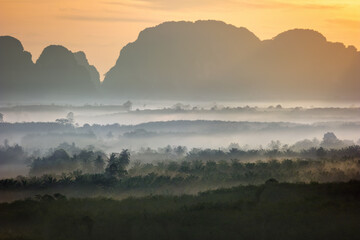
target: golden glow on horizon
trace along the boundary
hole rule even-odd
[[[126,44],[135,40],[139,32],[145,28],[153,26],[165,21],[177,21],[182,20],[193,21],[201,19],[209,19],[220,20],[233,25],[246,27],[261,39],[272,38],[283,31],[295,28],[309,28],[319,31],[330,41],[342,42],[346,45],[353,45],[360,49],[360,0],[260,0],[256,1],[250,0],[75,0],[0,0],[0,35],[10,35],[19,39],[23,44],[26,50],[33,54],[33,58],[35,62],[43,48],[50,44],[62,44],[72,51],[77,51],[81,50],[85,52],[91,64],[95,65],[101,74],[106,73],[115,63],[121,49]]]

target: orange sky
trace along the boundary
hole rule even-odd
[[[101,74],[106,73],[115,63],[121,48],[129,42],[136,40],[138,33],[145,28],[156,25],[164,21],[179,20],[195,21],[201,19],[210,19],[221,20],[239,27],[243,25],[262,39],[271,38],[283,31],[294,28],[310,28],[322,32],[329,41],[339,41],[349,45],[353,45],[360,49],[360,0],[229,0],[0,0],[0,35],[10,35],[19,39],[27,50],[33,54],[33,58],[35,62],[43,48],[50,44],[62,44],[72,51],[84,50],[90,62],[96,66]]]

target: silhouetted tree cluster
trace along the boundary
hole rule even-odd
[[[169,145],[163,148],[158,148],[157,150],[149,148],[142,148],[138,151],[133,151],[132,156],[134,160],[145,161],[153,161],[168,160],[172,160],[181,159],[186,156],[187,152],[188,152],[186,147],[184,146],[171,146]]]
[[[22,147],[16,144],[14,146],[10,146],[7,141],[6,140],[3,146],[0,146],[0,165],[5,164],[14,164],[25,163],[27,156],[26,152],[24,151]]]
[[[126,167],[129,165],[130,161],[130,152],[126,149],[119,154],[112,153],[110,156],[108,166],[107,164],[106,170],[106,174],[107,174],[114,177],[121,177],[127,174],[127,172]]]
[[[74,116],[73,112],[69,112],[66,117],[67,118],[64,118],[56,119],[55,122],[60,124],[67,125],[67,124],[72,125],[74,122]]]
[[[50,155],[45,157],[39,158],[41,157],[36,158],[31,162],[30,169],[30,175],[39,175],[47,173],[55,173],[72,172],[76,170],[80,170],[86,173],[103,173],[105,164],[106,156],[103,152],[97,151],[96,152],[92,151],[82,150],[79,154],[75,154],[71,157],[64,149],[57,149]]]
[[[59,175],[51,174],[46,174],[39,177],[18,177],[14,179],[4,179],[0,180],[0,189],[26,189],[53,188],[59,186],[74,188],[84,186],[93,187],[98,186],[114,188],[119,190],[146,189],[150,188],[155,189],[165,186],[171,187],[204,186],[223,186],[223,184],[260,184],[270,179],[275,179],[280,182],[344,182],[352,179],[356,180],[360,180],[360,159],[319,160],[288,160],[278,161],[278,160],[250,162],[243,163],[235,160],[231,161],[204,161],[198,160],[177,162],[173,161],[158,162],[157,164],[145,163],[136,163],[127,170],[126,166],[129,164],[129,152],[125,150],[121,153],[112,155],[105,172],[99,173],[88,173],[77,170],[70,172],[65,172]],[[65,153],[60,151],[55,154],[66,158]],[[67,159],[71,161],[72,157]]]
[[[262,149],[244,150],[236,148],[232,148],[227,151],[219,149],[197,149],[195,148],[188,152],[185,158],[188,160],[201,160],[205,161],[210,160],[216,161],[221,160],[230,160],[234,159],[239,160],[257,160],[262,159],[285,158],[306,158],[315,160],[321,158],[334,159],[353,158],[360,158],[360,145],[355,145],[343,148],[331,149],[320,147],[317,148],[313,147],[309,149],[298,151],[294,151],[289,148],[281,148],[277,145],[270,149]]]
[[[360,145],[353,146],[341,149],[333,149],[315,148],[297,153],[291,152],[296,157],[290,158],[283,158],[290,152],[277,149],[243,150],[233,148],[229,150],[193,149],[188,154],[174,160],[167,159],[160,161],[148,163],[135,160],[129,169],[130,153],[127,149],[119,153],[112,153],[108,161],[104,153],[91,150],[79,150],[74,144],[61,144],[66,150],[56,148],[50,155],[33,159],[30,166],[30,176],[37,176],[44,175],[40,178],[31,179],[27,178],[9,179],[0,180],[0,186],[7,188],[29,186],[35,187],[60,185],[67,186],[71,183],[90,186],[95,185],[110,186],[122,189],[157,187],[165,185],[209,184],[234,183],[234,182],[258,184],[275,177],[278,181],[299,182],[320,181],[318,182],[346,181],[352,179],[360,179]],[[185,150],[181,147],[168,147],[158,150],[164,153],[178,151],[182,155]],[[20,146],[10,147],[6,143],[4,149],[9,152],[23,152]],[[250,157],[257,161],[248,161]],[[270,159],[269,155],[276,156]]]
[[[351,159],[345,159],[335,160],[309,160],[299,159],[295,160],[287,159],[281,161],[277,160],[249,162],[241,162],[237,160],[228,161],[222,160],[218,161],[186,160],[181,162],[175,161],[160,162],[156,164],[147,163],[145,164],[135,164],[129,171],[130,175],[144,175],[154,173],[170,176],[178,175],[181,176],[193,176],[200,181],[216,183],[240,181],[239,182],[256,184],[261,183],[271,178],[276,178],[277,180],[291,182],[302,182],[317,181],[321,182],[344,181],[352,179],[360,179],[360,173],[359,175],[360,165],[359,158]]]

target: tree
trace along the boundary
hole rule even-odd
[[[240,148],[239,144],[237,143],[230,143],[228,147],[228,150],[231,151],[232,149],[239,150]]]
[[[106,168],[106,173],[111,176],[116,177],[121,177],[127,174],[127,172],[126,167],[129,165],[130,161],[130,152],[126,149],[124,149],[120,154],[112,153],[110,156],[109,162],[107,167]]]
[[[0,122],[3,122],[3,115],[4,114],[0,113]]]
[[[123,150],[120,154],[119,159],[119,163],[120,161],[121,166],[125,168],[130,162],[130,151],[129,153],[128,149]]]
[[[322,147],[321,147],[317,149],[316,152],[317,157],[321,158],[325,157],[326,153],[325,149]]]
[[[132,105],[133,105],[131,101],[128,101],[124,103],[123,106],[125,108],[129,111],[131,111],[132,107]]]
[[[268,144],[268,148],[271,150],[280,150],[281,146],[281,142],[279,140],[275,141],[273,140]]]
[[[66,117],[66,118],[70,124],[73,124],[74,122],[74,113],[73,112],[69,112]]]
[[[323,140],[320,145],[321,147],[329,149],[339,149],[343,147],[344,147],[343,141],[339,140],[333,132],[328,132],[324,134]]]
[[[103,159],[99,154],[95,160],[95,171],[99,173],[102,173],[104,170],[105,163]]]
[[[185,155],[186,151],[187,153],[187,148],[184,146],[176,146],[178,147],[174,148],[174,152],[175,152],[177,156],[181,156]]]
[[[106,138],[113,138],[114,137],[112,131],[109,131],[106,136],[108,137]]]
[[[57,123],[65,125],[70,124],[71,126],[74,122],[74,114],[71,112],[69,112],[66,117],[67,118],[62,118],[54,120],[57,122]]]

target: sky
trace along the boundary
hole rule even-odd
[[[102,76],[114,65],[119,55],[121,48],[130,42],[135,41],[140,31],[148,27],[154,26],[166,21],[220,20],[238,27],[246,27],[261,39],[270,39],[282,32],[290,29],[299,28],[313,29],[322,33],[329,41],[342,42],[346,45],[353,45],[360,50],[360,0],[243,0],[0,0],[0,35],[10,35],[19,39],[26,50],[32,53],[35,62],[44,48],[52,43],[62,45],[73,51],[85,51],[90,63],[96,66]]]

